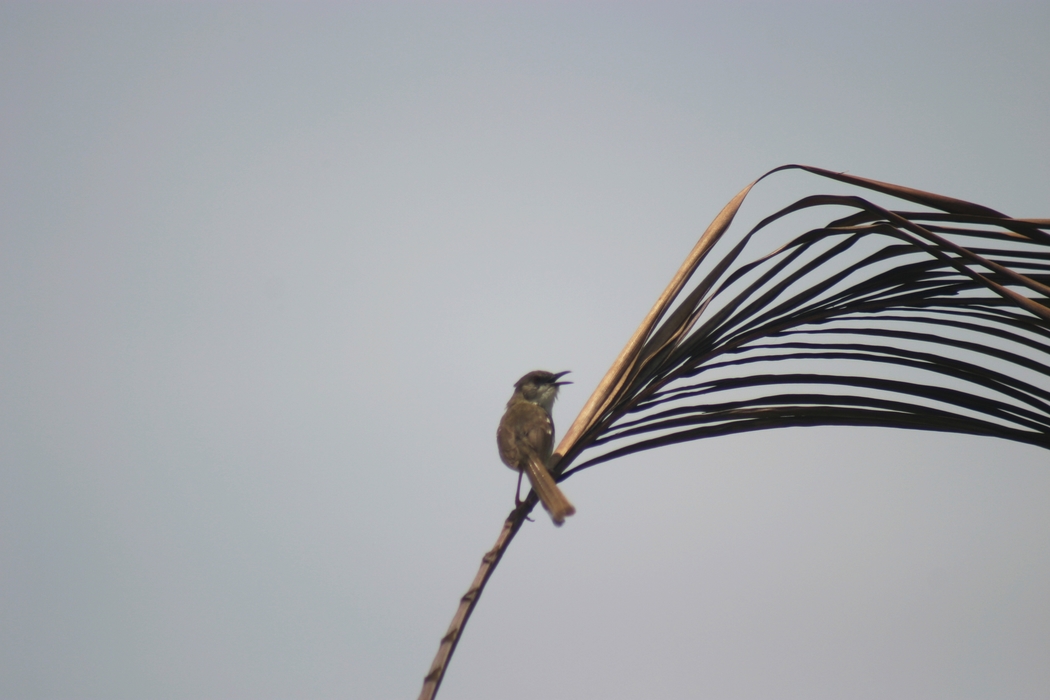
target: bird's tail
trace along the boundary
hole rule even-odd
[[[565,519],[575,513],[575,508],[559,488],[548,470],[538,456],[534,455],[528,461],[526,473],[533,488],[556,525],[561,526]]]

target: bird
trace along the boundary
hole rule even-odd
[[[520,506],[520,487],[522,474],[527,475],[532,486],[556,526],[562,525],[566,517],[575,514],[575,508],[556,484],[549,470],[549,466],[554,440],[554,427],[551,412],[560,387],[571,382],[559,381],[568,371],[556,373],[540,370],[536,370],[526,374],[515,383],[515,389],[497,430],[497,443],[501,459],[508,467],[519,472],[518,485],[515,501]]]

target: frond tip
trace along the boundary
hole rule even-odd
[[[781,427],[830,425],[881,426],[995,436],[1050,448],[1050,221],[1014,219],[984,206],[908,188],[794,164],[770,171],[801,170],[908,203],[907,209],[886,208],[860,195],[820,195],[805,197],[762,220],[716,260],[707,260],[722,240],[753,183],[730,202],[702,238],[557,448],[561,477],[621,455],[705,437]],[[771,252],[753,255],[760,242],[791,224],[791,220],[834,208],[836,215],[829,223],[794,234]],[[600,453],[570,468],[582,452],[594,449]],[[690,287],[689,282],[700,268],[706,273]]]

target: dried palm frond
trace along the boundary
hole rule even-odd
[[[881,426],[993,436],[1050,448],[1050,220],[1016,220],[989,208],[952,198],[806,166],[790,165],[775,169],[741,191],[715,219],[585,405],[556,450],[554,470],[560,481],[579,471],[623,455],[705,437],[789,426]],[[689,282],[725,234],[749,191],[766,176],[795,168],[923,207],[921,211],[888,209],[858,195],[807,196],[769,216],[748,232],[687,291]],[[464,597],[425,682],[421,698],[433,698],[455,645],[489,575],[537,499],[532,495],[508,517],[495,547],[487,553],[472,587]],[[841,213],[832,222],[796,235],[770,253],[746,259],[761,237],[793,216],[829,206]],[[598,454],[575,463],[592,449]]]

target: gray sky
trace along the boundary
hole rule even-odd
[[[0,14],[0,698],[413,698],[461,595],[513,504],[514,474],[499,463],[493,433],[513,382],[531,368],[575,371],[554,413],[563,430],[709,221],[740,188],[771,167],[797,161],[971,199],[1017,216],[1050,216],[1050,4],[761,3],[698,5],[573,3],[278,5],[248,3],[2,4]],[[717,439],[632,456],[585,472],[564,484],[579,513],[557,531],[541,513],[514,541],[470,622],[442,688],[441,698],[1042,698],[1050,684],[1050,465],[1044,450],[987,439],[878,430],[804,429]],[[793,174],[761,186],[740,215],[745,225],[798,195],[833,189],[813,177]]]

